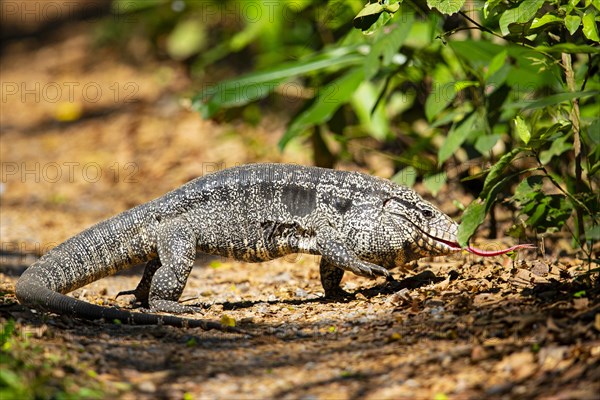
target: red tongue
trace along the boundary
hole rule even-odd
[[[519,244],[506,249],[499,250],[493,251],[487,251],[478,249],[468,246],[464,249],[469,252],[480,256],[489,257],[496,256],[505,254],[512,251],[519,249],[532,249],[537,247],[530,244]]]

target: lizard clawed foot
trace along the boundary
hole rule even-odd
[[[357,275],[369,278],[374,278],[378,276],[383,276],[388,277],[392,274],[385,268],[375,264],[369,263],[364,262],[357,265],[350,270]]]
[[[325,299],[330,300],[342,300],[353,299],[355,298],[355,294],[347,292],[338,286],[338,287],[335,288],[331,290],[326,290],[325,293]]]

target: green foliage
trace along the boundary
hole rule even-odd
[[[564,196],[557,194],[548,195],[542,191],[543,176],[539,175],[534,175],[528,177],[519,184],[512,199],[519,207],[521,214],[528,217],[527,224],[545,232],[552,232],[561,228],[570,216],[573,210],[572,204],[571,206]]]
[[[192,106],[200,112],[204,118],[210,118],[223,107],[238,107],[263,98],[276,89],[279,85],[300,75],[317,72],[324,69],[330,69],[334,70],[359,64],[363,57],[357,51],[356,46],[351,46],[322,52],[301,61],[282,64],[275,68],[252,73],[237,79],[229,80],[203,91],[192,100]],[[328,95],[330,101],[336,101],[335,92],[340,88],[332,85]]]
[[[315,29],[315,19],[322,29],[333,28],[340,24],[340,18],[351,19],[361,5],[361,1],[331,1],[326,7],[315,1],[280,0],[276,1],[214,0],[197,1],[181,0],[113,0],[112,9],[115,16],[107,19],[98,31],[98,44],[115,43],[123,46],[125,54],[130,53],[129,46],[152,48],[159,57],[166,56],[186,63],[192,76],[198,79],[214,80],[212,67],[224,59],[236,64],[246,65],[245,50],[256,55],[247,66],[260,68],[311,54],[322,46]],[[306,41],[311,36],[318,40]]]
[[[330,119],[335,111],[343,104],[347,102],[363,80],[365,71],[361,68],[356,68],[347,72],[329,85],[330,89],[321,90],[315,98],[313,103],[301,113],[292,121],[280,142],[280,147],[284,148],[289,141],[303,132],[308,128],[316,125],[324,123]]]
[[[83,398],[90,399],[102,398],[106,397],[101,384],[97,381],[95,372],[89,370],[87,374],[73,374],[60,378],[64,365],[75,365],[67,360],[67,353],[64,357],[58,357],[47,352],[41,347],[32,343],[29,338],[29,334],[24,332],[16,325],[14,320],[8,320],[1,325],[0,336],[0,399],[79,399]],[[81,368],[80,364],[77,368]]]

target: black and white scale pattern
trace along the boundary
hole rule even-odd
[[[186,312],[194,311],[178,303],[197,253],[202,252],[252,262],[271,260],[293,253],[321,254],[321,280],[327,296],[345,295],[339,286],[344,270],[370,277],[390,275],[388,270],[422,257],[449,254],[457,249],[443,242],[456,242],[457,226],[455,222],[412,190],[383,179],[359,173],[285,164],[252,164],[228,169],[198,178],[152,201],[129,210],[91,227],[53,249],[25,271],[16,286],[16,296],[24,304],[61,313],[69,312],[86,319],[106,318],[106,313],[99,315],[101,308],[61,295],[141,262],[147,262],[145,273],[137,288],[124,294],[132,294],[153,311]],[[120,318],[143,314],[121,311]]]

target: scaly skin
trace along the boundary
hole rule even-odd
[[[267,261],[293,253],[321,254],[320,274],[326,297],[346,296],[339,286],[345,270],[365,277],[390,276],[388,270],[422,257],[448,254],[461,250],[456,244],[457,226],[455,222],[412,190],[386,180],[359,173],[283,164],[253,164],[224,170],[194,180],[160,197],[93,226],[54,248],[25,271],[16,284],[16,294],[21,304],[86,319],[120,319],[123,323],[197,326],[207,329],[220,328],[219,324],[199,320],[139,313],[93,305],[64,295],[92,282],[143,262],[147,263],[143,278],[137,288],[120,294],[132,294],[153,312],[185,313],[196,310],[178,303],[197,253],[201,252],[251,262]]]

